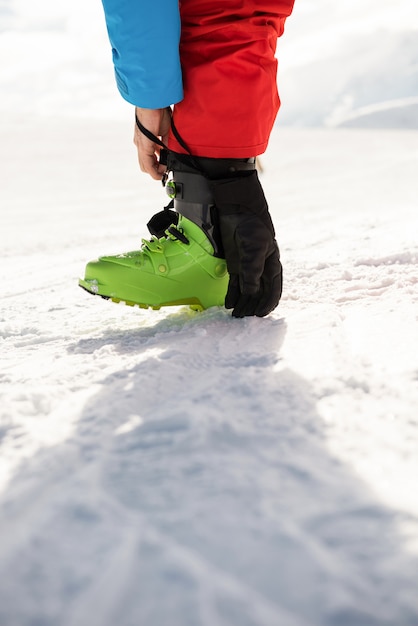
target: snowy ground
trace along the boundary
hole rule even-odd
[[[167,201],[160,186],[139,173],[132,143],[132,112],[116,91],[101,6],[99,0],[0,0],[0,231],[2,243],[0,325],[0,626],[418,626],[418,217],[417,213],[418,117],[418,10],[415,0],[354,0],[347,4],[324,0],[298,0],[279,48],[279,86],[283,105],[264,165],[263,182],[275,222],[285,269],[285,292],[280,306],[269,318],[236,320],[220,308],[197,314],[183,308],[150,312],[109,303],[87,295],[76,285],[87,261],[103,253],[115,253],[137,248],[149,217]],[[328,130],[301,126],[360,127]]]
[[[1,202],[0,227],[2,246],[0,320],[1,361],[0,448],[0,625],[5,626],[412,626],[418,625],[418,413],[418,234],[417,197],[418,133],[414,131],[319,130],[277,129],[264,162],[263,180],[281,245],[286,281],[282,304],[269,318],[235,320],[222,308],[197,314],[183,308],[149,312],[109,303],[87,295],[76,284],[86,262],[97,255],[136,248],[148,217],[166,201],[160,186],[137,172],[130,124],[38,119],[0,121]]]

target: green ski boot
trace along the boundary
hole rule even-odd
[[[128,305],[138,305],[143,308],[159,309],[164,306],[189,305],[192,309],[201,310],[224,304],[229,278],[224,259],[215,257],[213,247],[203,231],[195,224],[181,215],[178,224],[169,226],[162,238],[153,237],[149,240],[142,240],[142,246],[140,250],[114,256],[104,256],[87,264],[84,279],[80,279],[79,285],[92,294],[98,295],[116,302],[124,301]]]
[[[156,309],[165,306],[188,305],[196,311],[224,305],[229,279],[218,225],[217,210],[214,203],[210,180],[253,170],[255,166],[255,159],[217,159],[188,157],[169,153],[167,162],[168,170],[172,175],[171,180],[164,180],[166,190],[172,201],[170,205],[151,219],[148,226],[153,237],[149,240],[144,239],[140,250],[114,256],[105,256],[87,264],[84,279],[80,279],[79,285],[90,293],[118,302],[123,301],[127,304]],[[173,205],[175,211],[169,210]]]

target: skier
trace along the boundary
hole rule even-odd
[[[111,44],[117,84],[122,97],[135,106],[135,141],[140,169],[165,184],[171,203],[151,219],[148,225],[152,238],[144,241],[140,250],[122,255],[103,257],[88,264],[80,285],[92,293],[146,307],[186,304],[200,309],[223,304],[237,317],[267,315],[278,305],[282,290],[282,268],[273,226],[264,194],[257,175],[255,157],[265,151],[280,103],[276,84],[277,62],[275,56],[277,38],[283,34],[285,21],[292,11],[294,0],[162,0],[155,2],[140,0],[102,0]]]

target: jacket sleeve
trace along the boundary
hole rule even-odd
[[[178,0],[102,0],[105,14],[107,28],[112,50],[117,86],[123,98],[135,106],[153,109],[166,107],[181,101],[183,97],[182,77],[179,57],[180,21]]]

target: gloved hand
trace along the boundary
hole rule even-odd
[[[230,279],[225,301],[226,308],[232,308],[233,317],[256,316],[263,317],[277,307],[282,293],[282,267],[274,230],[265,197],[256,170],[234,178],[215,180],[210,182],[218,215],[219,227]]]

